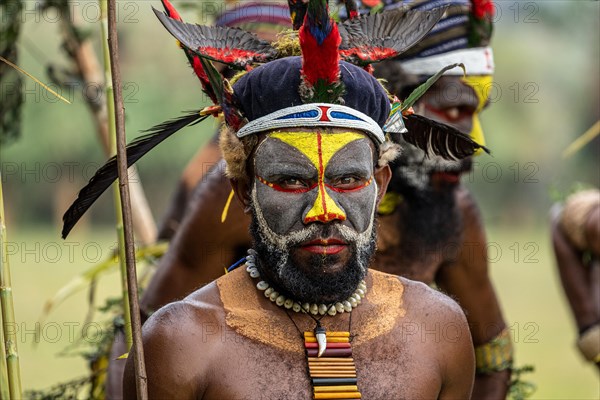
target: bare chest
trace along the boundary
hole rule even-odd
[[[283,351],[242,338],[237,345],[230,345],[223,353],[210,378],[208,387],[201,398],[211,399],[313,399],[313,387],[309,378],[306,358],[303,353]],[[411,341],[392,346],[385,340],[378,340],[377,343],[367,343],[355,349],[353,355],[356,365],[358,385],[363,399],[390,399],[437,398],[440,386],[440,381],[435,362],[427,357],[422,348]]]

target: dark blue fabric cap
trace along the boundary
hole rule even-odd
[[[235,94],[245,116],[251,121],[281,109],[303,104],[299,94],[301,57],[288,57],[267,63],[253,70],[242,77],[233,86]],[[345,85],[344,105],[357,110],[369,116],[382,127],[388,118],[390,110],[390,105],[388,97],[380,83],[371,75],[361,68],[343,61],[340,61],[340,68],[342,79]]]

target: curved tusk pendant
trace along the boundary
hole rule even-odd
[[[315,330],[315,334],[316,340],[318,344],[318,350],[317,357],[321,357],[321,356],[324,352],[326,349],[327,344],[326,333],[326,329],[320,326],[318,326]]]

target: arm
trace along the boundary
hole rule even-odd
[[[436,282],[440,288],[457,300],[465,311],[470,326],[473,343],[475,347],[483,345],[499,335],[506,327],[496,295],[488,273],[487,254],[486,247],[487,243],[484,230],[476,203],[468,191],[462,185],[457,191],[457,201],[463,215],[464,233],[461,250],[457,258],[446,264],[440,269],[436,277]],[[474,399],[504,399],[509,388],[510,376],[510,369],[505,369],[500,371],[488,373],[477,373],[473,394]]]
[[[594,298],[590,284],[590,278],[587,270],[582,260],[582,254],[569,241],[559,226],[559,215],[552,220],[552,240],[561,282],[572,311],[576,321],[579,332],[580,332],[599,322],[600,316],[595,309],[592,299]]]
[[[235,261],[235,252],[237,247],[248,248],[250,241],[247,226],[247,218],[243,213],[242,208],[234,198],[232,202],[228,218],[224,224],[220,222],[222,210],[231,189],[229,182],[218,169],[213,169],[198,186],[191,204],[191,209],[187,212],[182,225],[173,239],[170,248],[160,261],[159,267],[153,276],[140,301],[143,324],[150,313],[169,303],[184,297],[199,287],[223,275],[224,269]],[[107,391],[108,398],[120,398],[124,361],[115,359],[127,351],[122,334],[117,334],[111,352],[115,356],[109,364]]]
[[[448,299],[448,301],[451,305],[450,309],[445,314],[446,320],[441,323],[443,327],[445,323],[454,328],[451,331],[446,328],[445,332],[453,332],[452,334],[448,333],[447,341],[442,343],[440,366],[442,373],[442,386],[439,394],[438,399],[442,400],[469,399],[471,395],[473,387],[473,377],[475,373],[475,361],[472,342],[468,324],[463,311],[458,304]]]
[[[230,182],[224,175],[224,163],[222,159],[204,178],[197,187],[189,209],[180,228],[172,241],[169,249],[161,260],[158,268],[141,300],[142,308],[149,311],[155,310],[167,303],[182,298],[201,286],[224,274],[224,269],[236,261],[236,253],[240,248],[245,249],[251,244],[248,231],[249,219],[243,212],[241,205],[233,198],[225,224],[221,222],[221,214],[231,190]]]

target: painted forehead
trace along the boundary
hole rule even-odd
[[[267,151],[275,163],[282,156],[292,163],[299,162],[304,159],[308,159],[314,168],[326,167],[330,162],[342,149],[346,149],[342,154],[348,152],[352,153],[352,151],[360,153],[361,160],[352,160],[364,162],[365,155],[369,161],[373,161],[371,141],[368,136],[357,131],[339,131],[331,132],[320,130],[306,130],[291,131],[279,131],[268,133],[263,141],[257,150],[257,155],[262,148]],[[277,143],[283,143],[288,146],[278,146]]]

